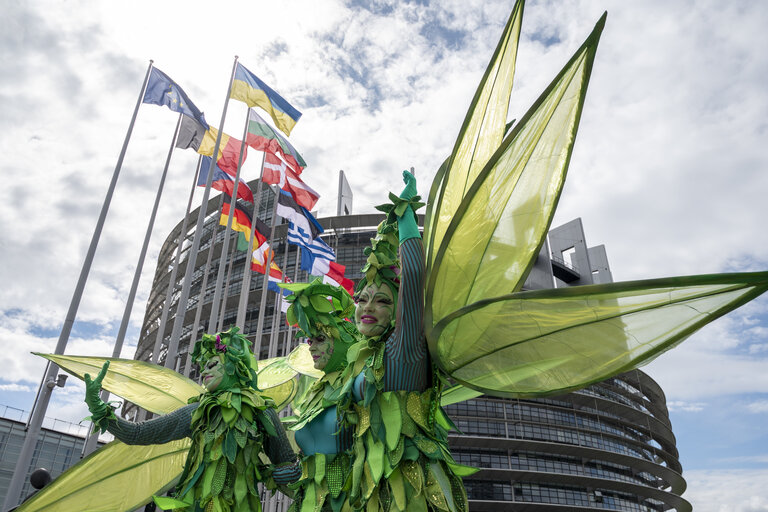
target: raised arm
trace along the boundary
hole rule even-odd
[[[89,373],[84,376],[86,391],[85,401],[92,414],[91,418],[96,428],[102,432],[108,431],[125,444],[136,445],[162,444],[171,441],[191,436],[191,417],[198,405],[192,404],[183,407],[171,413],[147,421],[136,423],[130,422],[116,416],[112,407],[100,399],[101,384],[109,366],[109,361],[107,361],[95,379],[91,379]]]
[[[426,389],[429,383],[429,360],[423,328],[425,265],[424,250],[415,213],[409,203],[398,217],[399,250],[401,271],[396,314],[396,324],[394,334],[387,340],[385,386],[386,390],[401,390],[422,391]],[[409,202],[417,195],[415,176],[404,170],[403,175],[406,186],[399,198]]]

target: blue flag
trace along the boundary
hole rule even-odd
[[[195,106],[179,85],[158,69],[153,67],[150,76],[144,96],[143,102],[160,106],[166,106],[172,110],[190,117],[196,120],[204,126],[206,130],[210,127],[205,120],[203,113]]]

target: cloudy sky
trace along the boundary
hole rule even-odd
[[[29,410],[44,364],[28,352],[53,350],[150,60],[180,84],[213,125],[219,124],[234,56],[304,112],[290,139],[309,164],[303,176],[321,195],[319,216],[335,214],[337,173],[344,168],[353,188],[355,213],[371,212],[389,190],[399,190],[399,170],[414,166],[424,192],[441,161],[449,154],[474,91],[514,2],[479,0],[393,2],[316,0],[277,2],[186,2],[4,1],[0,35],[0,124],[0,172],[6,185],[0,189],[0,365],[0,405]],[[589,245],[605,244],[615,280],[768,269],[768,246],[764,224],[768,186],[767,2],[585,0],[529,2],[526,6],[510,118],[519,118],[589,33],[603,11],[608,10],[571,166],[554,225],[581,216]],[[718,321],[645,369],[665,388],[689,489],[685,495],[699,511],[768,511],[768,459],[768,300],[761,299]],[[141,108],[67,353],[110,355],[176,118],[169,110],[147,104]],[[175,150],[123,356],[132,357],[160,244],[184,211],[197,156],[189,151]],[[79,383],[55,390],[51,415],[77,422],[86,415]],[[232,101],[224,131],[240,138],[246,106]],[[261,155],[253,151],[243,170],[247,179],[256,178]]]

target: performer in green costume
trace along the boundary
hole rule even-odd
[[[112,433],[116,438],[129,445],[161,444],[188,437],[193,441],[174,498],[154,497],[161,509],[175,509],[187,511],[244,512],[261,510],[257,484],[263,482],[273,489],[276,483],[290,483],[298,477],[296,458],[271,401],[259,393],[250,342],[234,329],[216,336],[206,335],[195,345],[191,359],[201,367],[201,375],[206,391],[190,400],[190,404],[171,413],[140,423],[129,422],[116,416],[113,407],[99,399],[101,384],[109,366],[108,360],[94,380],[86,373],[86,402],[91,412],[95,428]],[[267,465],[259,458],[264,451],[275,466]]]
[[[366,249],[368,260],[363,270],[365,277],[357,286],[355,320],[363,340],[350,350],[349,358],[352,363],[346,372],[352,379],[354,405],[346,420],[355,425],[352,478],[350,498],[355,507],[362,510],[464,512],[469,508],[461,476],[471,474],[472,469],[456,464],[450,454],[447,443],[447,430],[453,426],[439,407],[441,381],[433,371],[423,329],[424,253],[415,213],[420,206],[415,177],[405,170],[403,176],[406,186],[399,198],[390,194],[395,204],[379,208],[386,210],[388,215],[370,249]]]
[[[350,449],[352,445],[352,429],[340,422],[351,400],[349,386],[345,394],[343,388],[348,349],[357,341],[354,323],[346,319],[354,314],[354,301],[343,288],[324,284],[318,279],[310,283],[282,285],[294,293],[286,299],[292,303],[287,312],[288,322],[299,326],[298,336],[306,338],[316,369],[325,372],[294,403],[295,417],[289,420],[302,456],[302,474],[300,480],[293,486],[296,490],[291,511],[327,510],[336,512],[352,510],[347,499],[351,469]]]

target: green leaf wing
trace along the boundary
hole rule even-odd
[[[435,250],[439,247],[452,218],[475,178],[496,150],[504,137],[505,126],[513,80],[523,11],[523,0],[518,0],[508,20],[505,29],[471,103],[450,158],[441,167],[430,191],[425,223],[424,238],[428,270],[435,260]]]
[[[672,348],[709,322],[744,304],[768,290],[768,272],[681,277],[522,292],[477,302],[444,319],[435,329],[440,352],[436,360],[453,379],[467,387],[498,396],[527,397],[562,393],[577,389],[647,363],[663,352]],[[451,342],[463,339],[473,340],[470,346]],[[458,388],[452,392],[459,396],[464,392]]]
[[[429,275],[426,290],[426,321],[427,336],[433,353],[450,354],[450,348],[438,347],[430,329],[443,318],[478,300],[507,294],[519,290],[542,244],[556,207],[564,181],[578,126],[596,49],[605,19],[604,15],[589,37],[541,96],[515,126],[479,174],[459,205],[442,238]]]
[[[93,377],[97,375],[106,361],[110,361],[110,366],[102,384],[103,388],[153,413],[161,414],[168,413],[187,405],[187,400],[202,393],[204,389],[198,384],[174,371],[148,362],[114,358],[44,354],[36,354],[53,362],[71,374],[82,380],[86,372]]]
[[[16,512],[70,512],[74,511],[105,512],[132,511],[147,503],[154,494],[161,494],[171,487],[182,472],[191,441],[186,439],[160,445],[128,446],[116,440],[93,453],[59,476],[54,481],[17,508]],[[140,471],[135,470],[140,466]]]

